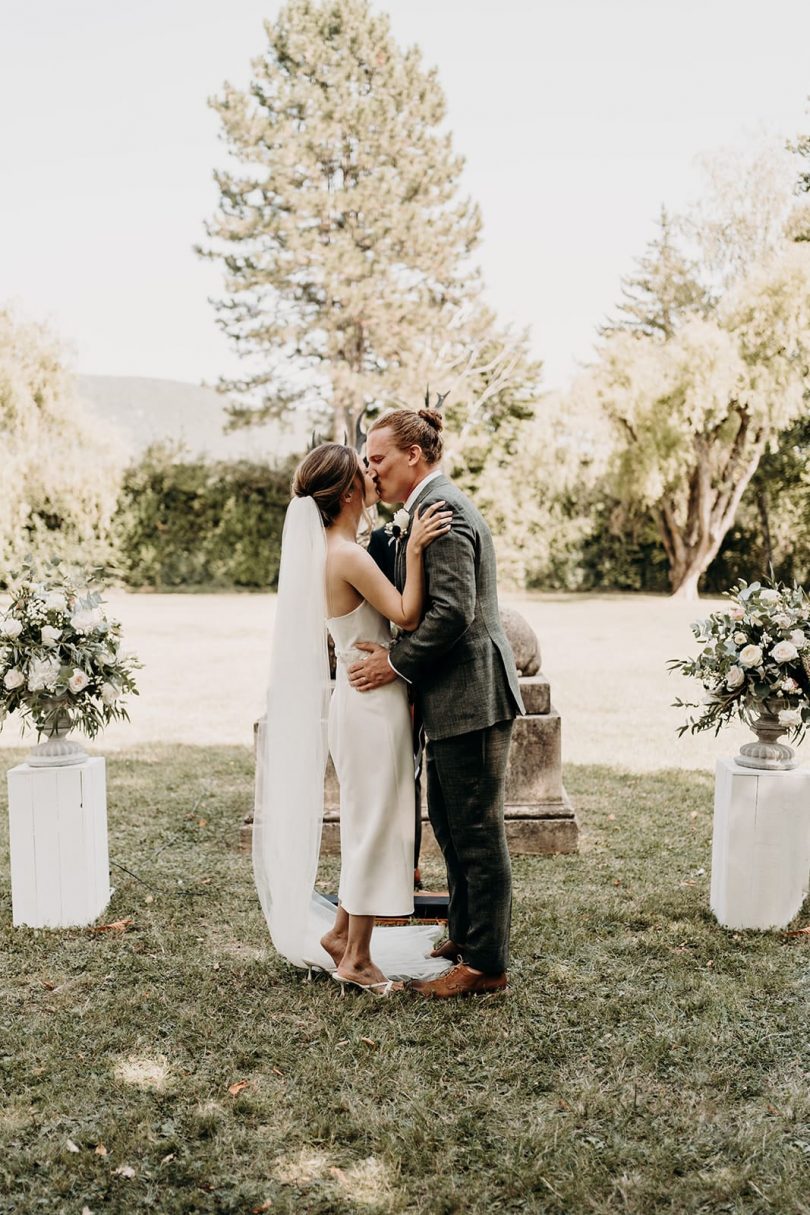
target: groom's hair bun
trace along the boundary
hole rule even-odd
[[[442,415],[435,410],[426,408],[418,410],[418,415],[429,425],[435,428],[436,432],[441,432],[444,426],[444,421]]]
[[[396,447],[403,452],[415,445],[421,447],[426,461],[430,465],[438,463],[441,459],[443,448],[443,440],[440,432],[443,427],[443,420],[440,414],[434,410],[426,409],[414,410],[401,408],[389,410],[374,421],[369,430],[388,429],[392,431]]]
[[[352,447],[334,443],[324,443],[314,448],[298,465],[293,476],[291,489],[293,496],[313,498],[319,510],[325,527],[331,527],[340,512],[342,496],[351,488],[360,472],[358,456]]]

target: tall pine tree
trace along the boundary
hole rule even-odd
[[[682,252],[678,242],[677,224],[663,206],[657,224],[657,233],[637,262],[636,272],[622,280],[622,298],[617,307],[617,316],[606,323],[600,330],[603,336],[619,331],[630,331],[665,340],[672,338],[680,322],[689,316],[706,314],[712,305],[709,294],[701,284],[697,265]]]
[[[220,193],[219,207],[206,229],[211,242],[201,252],[223,264],[225,293],[215,303],[220,325],[247,366],[244,376],[220,384],[231,396],[233,422],[249,424],[280,415],[297,406],[326,415],[326,425],[336,438],[353,434],[363,409],[406,399],[416,405],[426,385],[413,379],[438,331],[480,297],[480,278],[470,262],[482,226],[477,206],[458,193],[463,160],[453,152],[451,136],[442,130],[446,102],[434,71],[423,68],[417,47],[403,52],[393,39],[387,16],[374,14],[365,0],[289,0],[274,23],[266,23],[267,48],[253,63],[253,80],[244,92],[228,84],[211,103],[220,116],[231,165],[215,174]],[[464,347],[463,326],[453,340]]]

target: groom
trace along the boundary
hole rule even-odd
[[[438,980],[414,982],[409,986],[426,996],[446,998],[505,989],[511,910],[511,869],[503,818],[504,787],[513,720],[523,709],[512,651],[501,627],[497,600],[495,555],[489,529],[474,505],[440,472],[442,416],[432,411],[396,409],[380,416],[369,429],[366,458],[382,501],[403,502],[409,514],[441,499],[453,509],[452,530],[425,549],[426,611],[416,631],[399,639],[391,652],[371,643],[358,644],[369,656],[349,669],[350,682],[360,691],[368,691],[401,677],[411,683],[427,736],[427,780],[428,814],[447,866],[449,895],[449,941],[433,953],[458,963]],[[400,591],[404,585],[405,542],[398,541],[395,579]]]

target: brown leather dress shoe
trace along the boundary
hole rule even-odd
[[[413,979],[408,988],[425,997],[442,999],[472,995],[481,995],[493,992],[507,990],[507,977],[505,972],[498,975],[492,975],[475,972],[461,962],[445,974],[434,980],[426,981]]]
[[[461,947],[451,940],[448,940],[439,947],[431,951],[430,956],[436,958],[443,958],[456,963],[462,961],[462,952]]]

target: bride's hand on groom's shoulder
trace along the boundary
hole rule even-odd
[[[361,692],[371,691],[393,681],[398,677],[388,661],[388,649],[375,643],[367,642],[357,642],[355,648],[365,651],[366,657],[348,667],[347,673],[351,686]]]
[[[408,550],[416,554],[421,553],[434,540],[450,531],[451,527],[452,511],[446,504],[444,500],[439,500],[415,512],[408,539]]]

